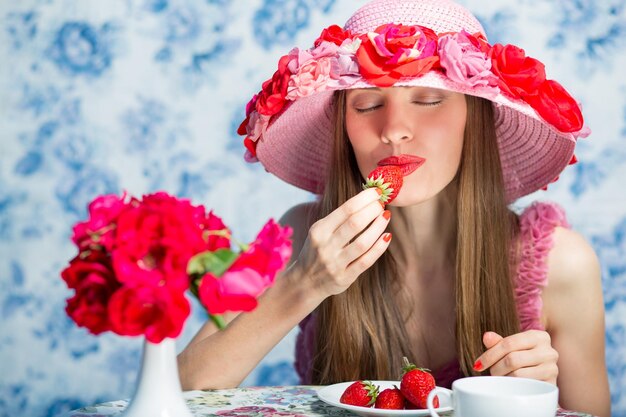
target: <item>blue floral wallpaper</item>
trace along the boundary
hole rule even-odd
[[[325,25],[344,22],[361,0],[29,0],[0,2],[0,416],[53,416],[83,405],[131,396],[140,358],[141,340],[108,335],[95,337],[74,326],[65,315],[64,304],[69,294],[58,274],[75,252],[69,240],[72,224],[85,216],[86,203],[98,194],[125,191],[137,194],[163,189],[214,209],[244,240],[252,237],[267,218],[280,216],[289,206],[313,197],[265,174],[261,166],[244,164],[242,146],[235,132],[249,98],[275,69],[277,59],[292,46],[308,47]],[[546,63],[549,77],[560,80],[583,103],[593,135],[579,142],[577,156],[581,162],[569,168],[550,189],[516,202],[520,208],[534,199],[551,199],[566,207],[571,223],[592,242],[602,262],[607,317],[606,338],[614,416],[626,416],[626,193],[622,179],[626,176],[626,33],[626,0],[494,0],[463,0],[481,19],[492,42],[501,41],[523,45],[528,53]],[[291,333],[247,379],[246,384],[289,384],[298,382],[292,366],[295,333]],[[183,347],[203,321],[202,311],[197,307],[177,345]]]

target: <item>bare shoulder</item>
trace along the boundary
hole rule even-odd
[[[594,285],[600,276],[600,268],[598,259],[596,254],[589,242],[579,233],[569,229],[561,227],[556,227],[553,236],[553,246],[548,258],[548,288],[556,290],[560,292],[577,288],[584,288],[590,285]]]
[[[283,226],[288,225],[293,229],[292,244],[293,242],[293,249],[292,262],[297,257],[308,235],[309,228],[315,221],[315,214],[317,206],[317,202],[308,202],[296,205],[285,212],[279,221]]]
[[[553,246],[548,257],[548,268],[547,285],[542,292],[543,308],[542,319],[547,329],[553,331],[585,327],[583,323],[588,321],[598,323],[601,319],[603,310],[602,289],[600,266],[597,256],[589,242],[580,233],[558,226],[553,233]]]

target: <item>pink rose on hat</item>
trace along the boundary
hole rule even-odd
[[[298,97],[305,97],[325,89],[330,79],[337,79],[340,77],[339,68],[336,56],[338,46],[333,43],[324,41],[316,48],[309,50],[301,50],[297,48],[292,49],[288,56],[290,59],[288,66],[289,71],[293,74],[289,79],[288,83],[286,100],[294,100]]]
[[[485,93],[489,93],[495,97],[499,91],[498,86],[498,79],[491,71],[491,60],[483,50],[484,49],[477,37],[473,36],[464,30],[454,34],[446,34],[439,39],[438,50],[441,67],[445,69],[448,78],[466,87],[478,88]]]

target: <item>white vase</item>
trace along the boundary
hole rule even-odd
[[[175,346],[175,339],[165,338],[161,343],[155,344],[145,340],[141,367],[137,380],[135,393],[122,417],[193,417],[183,397],[178,373]]]

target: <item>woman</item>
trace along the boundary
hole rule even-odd
[[[543,380],[559,385],[561,407],[607,416],[611,413],[604,352],[604,316],[599,267],[594,252],[581,236],[569,229],[562,210],[553,204],[536,203],[518,216],[507,207],[514,200],[548,185],[572,159],[575,142],[584,132],[579,106],[558,83],[546,79],[543,65],[513,46],[489,45],[479,23],[466,9],[446,0],[376,1],[362,7],[341,27],[327,27],[309,50],[294,49],[280,60],[277,71],[250,104],[242,127],[249,161],[260,160],[268,171],[299,187],[321,195],[318,202],[295,206],[281,220],[294,228],[294,263],[261,298],[258,309],[234,319],[225,331],[216,334],[207,324],[180,355],[181,378],[186,388],[236,387],[272,347],[299,323],[295,365],[304,383],[325,384],[358,379],[397,379],[403,355],[432,370],[438,385],[447,386],[462,376],[482,374],[518,376]],[[381,205],[379,191],[360,187],[372,169],[385,164],[399,165],[405,174],[399,194],[389,206]]]

